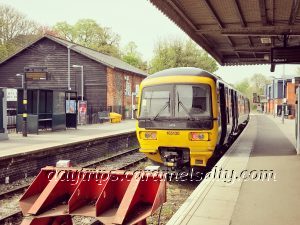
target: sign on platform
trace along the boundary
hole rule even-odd
[[[79,124],[86,124],[87,114],[87,101],[78,101],[78,106],[79,118],[78,120]]]
[[[66,113],[76,114],[76,100],[66,100]]]

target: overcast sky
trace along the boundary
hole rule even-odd
[[[118,33],[121,37],[121,47],[133,40],[138,46],[139,53],[142,53],[144,60],[149,60],[153,54],[154,43],[159,39],[171,37],[188,38],[186,34],[156,8],[147,0],[76,0],[0,0],[0,2],[11,6],[23,13],[29,18],[38,22],[43,25],[51,26],[58,22],[65,21],[73,25],[78,19],[85,18],[90,18],[95,20],[103,26],[112,28],[113,32]],[[249,77],[255,73],[261,73],[267,76],[272,76],[281,77],[283,70],[282,65],[276,67],[275,73],[270,73],[270,65],[262,66],[239,66],[221,67],[216,73],[226,81],[231,83],[235,83],[246,77]],[[293,65],[285,65],[285,74],[290,75],[295,74],[297,66]]]

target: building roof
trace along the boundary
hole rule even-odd
[[[93,60],[103,64],[111,68],[115,68],[126,71],[134,73],[140,75],[147,76],[149,75],[145,72],[119,59],[99,52],[85,47],[69,41],[50,35],[45,35],[32,43],[31,43],[20,50],[16,53],[10,56],[6,59],[0,63],[0,65],[17,55],[36,43],[41,40],[45,38],[49,39],[68,48],[69,46],[71,50],[83,55]]]
[[[288,46],[300,45],[300,0],[208,0],[168,0],[164,1],[158,0],[150,0],[153,4],[175,23],[222,65],[269,64],[271,56],[270,53],[272,47],[283,47],[283,35],[288,35]]]

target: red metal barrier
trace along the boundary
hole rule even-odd
[[[24,218],[22,225],[33,225],[37,224],[42,225],[50,225],[72,224],[71,216],[74,215],[94,217],[104,224],[144,224],[147,218],[166,201],[166,186],[165,181],[156,174],[151,173],[135,174],[123,171],[116,171],[110,172],[93,169],[63,168],[47,167],[42,169],[39,174],[28,189],[20,199],[20,205]]]

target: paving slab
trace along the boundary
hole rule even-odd
[[[192,225],[196,224],[231,225],[261,225],[269,224],[280,225],[285,224],[294,225],[299,224],[300,218],[299,210],[300,206],[300,156],[296,155],[294,135],[295,133],[295,120],[285,120],[284,124],[281,123],[281,119],[266,115],[261,114],[257,115],[252,115],[249,124],[240,136],[213,169],[211,173],[215,170],[218,175],[222,169],[221,178],[217,176],[209,177],[200,183],[200,184],[182,206],[175,214],[168,223],[168,225],[179,224],[185,224]],[[269,177],[264,177],[267,172]],[[227,177],[224,175],[227,170]]]
[[[107,123],[88,125],[84,125],[80,126],[76,129],[70,129],[59,131],[51,132],[53,131],[41,131],[38,135],[34,134],[29,134],[28,137],[23,137],[22,134],[9,134],[9,140],[0,141],[0,159],[3,158],[15,155],[38,151],[44,149],[50,148],[56,146],[61,146],[73,143],[90,140],[103,137],[125,133],[134,132],[135,128],[136,120],[125,120],[120,123]]]
[[[233,145],[229,149],[223,157],[222,157],[211,171],[195,190],[182,206],[175,214],[167,224],[167,225],[180,224],[218,224],[222,225],[225,224],[229,225],[230,221],[238,196],[242,181],[238,179],[237,174],[238,173],[246,168],[249,156],[252,147],[251,140],[256,136],[256,118],[253,118],[244,131],[248,135],[240,135]],[[240,148],[242,142],[247,144]]]
[[[275,179],[268,181],[249,181],[242,184],[239,196],[231,221],[231,225],[237,225],[242,224],[247,225],[257,224],[255,225],[266,224],[279,225],[284,224],[295,225],[299,224],[300,218],[299,210],[300,206],[300,157],[296,153],[293,139],[294,127],[294,120],[285,120],[284,124],[281,123],[281,119],[270,116],[257,116],[258,123],[257,132],[257,138],[253,141],[254,147],[247,165],[248,171],[265,169],[274,171]]]

